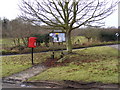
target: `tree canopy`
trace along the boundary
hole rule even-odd
[[[114,7],[118,4],[118,0],[41,0],[43,1],[39,0],[30,1],[22,0],[22,5],[21,3],[20,8],[22,13],[21,17],[25,19],[23,20],[29,21],[33,23],[38,25],[43,24],[43,23],[53,27],[60,27],[65,33],[66,31],[66,38],[67,50],[70,52],[72,52],[71,39],[71,35],[70,35],[72,30],[76,29],[84,25],[90,25],[94,23],[97,23],[102,24],[101,21],[102,20],[110,15],[115,11]]]

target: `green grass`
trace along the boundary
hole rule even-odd
[[[8,46],[12,46],[13,44],[12,38],[3,38],[1,39],[0,40],[0,44]]]
[[[2,59],[2,77],[5,77],[10,75],[24,70],[32,66],[31,63],[31,54],[27,54],[25,55],[21,55],[7,56],[3,56]],[[37,64],[42,62],[46,60],[46,58],[51,57],[49,55],[49,51],[48,53],[44,53],[34,54],[34,63]]]
[[[0,37],[0,44],[2,44],[2,39]]]
[[[77,81],[92,82],[92,81],[106,83],[118,83],[118,71],[117,67],[118,63],[118,52],[117,50],[110,47],[94,47],[92,48],[85,49],[79,50],[74,50],[75,54],[76,52],[77,54],[66,56],[66,60],[70,60],[71,62],[66,65],[68,66],[63,66],[53,67],[36,76],[29,79],[29,81],[35,80],[33,81],[40,80],[60,80],[58,81],[65,80],[73,80]]]
[[[83,36],[76,36],[72,37],[72,41],[73,45],[76,41],[77,44],[81,44],[87,42],[88,42],[87,38],[86,38]],[[80,40],[80,42],[77,41]]]

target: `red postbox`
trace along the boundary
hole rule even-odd
[[[37,47],[36,46],[36,42],[37,38],[35,37],[29,37],[28,43],[28,47],[33,48]]]

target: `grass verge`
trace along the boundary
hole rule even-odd
[[[95,47],[79,50],[74,50],[73,52],[77,54],[68,55],[64,57],[64,61],[62,63],[66,64],[63,66],[52,67],[49,69],[40,74],[29,79],[29,81],[49,80],[55,80],[59,81],[64,80],[72,80],[77,81],[90,82],[94,82],[111,83],[118,83],[118,67],[117,69],[118,63],[118,56],[118,51],[116,49],[109,47],[103,46],[105,47]]]
[[[31,54],[25,54],[27,55],[23,54],[25,55],[19,55],[5,56],[2,57],[2,77],[5,77],[10,75],[24,70],[30,67],[32,67],[31,62]],[[34,54],[34,63],[37,64],[44,62],[46,59],[46,58],[50,57],[49,54],[50,56],[49,52],[47,53],[40,53]]]

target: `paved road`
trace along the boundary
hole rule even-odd
[[[120,44],[116,44],[118,45],[107,45],[109,46],[117,49],[120,50]]]
[[[19,84],[15,84],[3,83],[2,86],[2,88],[21,88],[21,85]]]
[[[2,86],[2,88],[38,88],[35,86],[33,86],[22,84],[19,83],[15,84],[3,83]]]

